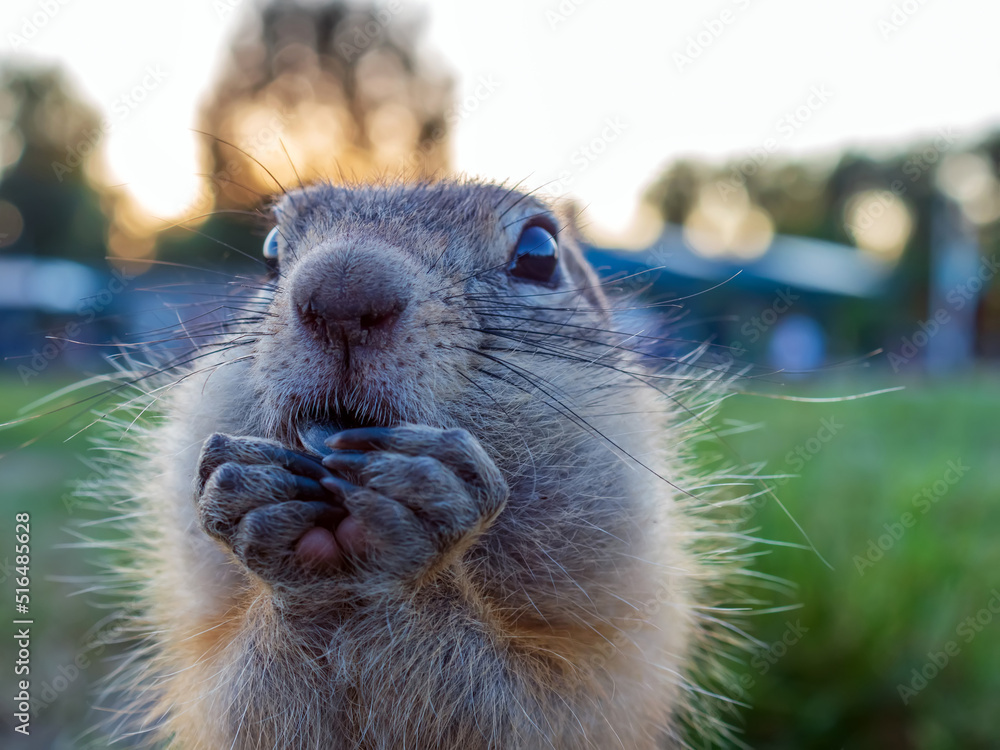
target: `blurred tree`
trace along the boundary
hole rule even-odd
[[[235,41],[228,64],[204,106],[199,129],[207,133],[206,145],[210,153],[211,188],[218,206],[229,208],[258,203],[259,195],[275,193],[279,187],[256,162],[260,162],[283,185],[293,184],[299,179],[367,180],[391,177],[422,179],[447,169],[448,108],[452,84],[447,76],[418,52],[419,20],[404,12],[398,0],[383,5],[360,5],[344,2],[270,2],[248,19]]]
[[[831,234],[830,229],[824,225],[828,217],[829,204],[826,185],[831,170],[822,166],[791,162],[776,165],[773,171],[748,178],[750,195],[772,218],[777,232],[805,236],[823,237]]]
[[[72,92],[70,84],[62,72],[53,68],[32,68],[0,62],[0,252],[45,255],[102,263],[105,256],[104,237],[105,222],[97,193],[88,182],[88,169],[104,138],[100,116]]]
[[[747,204],[766,212],[777,233],[805,236],[851,245],[895,268],[890,297],[872,304],[859,302],[845,306],[839,317],[853,316],[863,322],[857,327],[877,332],[861,349],[898,343],[899,337],[912,332],[914,323],[930,316],[935,221],[940,221],[943,204],[950,203],[978,237],[981,255],[992,256],[1000,242],[1000,134],[992,134],[978,144],[961,143],[945,128],[927,139],[910,143],[894,153],[879,156],[851,150],[832,161],[828,156],[796,161],[761,151],[721,164],[686,158],[669,166],[647,192],[646,199],[666,221],[694,227],[702,218],[706,205],[716,212],[745,212]],[[984,294],[978,321],[980,353],[1000,350],[1000,290],[996,284]]]
[[[669,165],[646,193],[646,200],[657,209],[664,220],[677,224],[683,224],[695,203],[700,187],[706,183],[711,170],[707,164],[688,159],[683,159]]]

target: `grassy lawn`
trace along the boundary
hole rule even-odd
[[[31,613],[32,620],[31,667],[32,698],[43,700],[38,716],[32,721],[30,742],[25,747],[76,748],[75,737],[95,718],[87,713],[94,684],[111,665],[89,646],[87,634],[106,613],[94,608],[86,596],[75,595],[82,585],[66,579],[94,573],[93,556],[62,546],[75,541],[67,529],[81,513],[69,493],[70,482],[91,472],[81,459],[88,449],[85,434],[66,442],[66,438],[88,422],[81,419],[74,420],[74,430],[63,425],[68,418],[85,410],[82,406],[0,432],[0,528],[10,535],[0,541],[0,577],[3,581],[3,599],[12,609],[14,582],[14,514],[28,512],[31,517]],[[69,381],[35,379],[27,385],[10,376],[0,381],[0,423],[17,418],[23,407],[64,386]],[[5,666],[0,673],[0,690],[5,695],[14,696],[15,674]],[[13,664],[12,639],[5,639],[0,654],[4,665]],[[12,720],[7,710],[2,715],[6,724]]]
[[[767,461],[770,472],[799,474],[780,483],[776,492],[834,569],[827,568],[813,552],[784,547],[763,547],[757,568],[795,583],[795,592],[774,605],[802,604],[799,610],[753,618],[755,635],[772,648],[748,655],[743,678],[753,710],[745,714],[747,741],[755,748],[996,748],[1000,691],[1000,615],[989,611],[1000,605],[1000,383],[987,375],[950,382],[913,382],[905,392],[834,404],[803,404],[742,395],[728,401],[721,417],[762,427],[727,439],[746,461]],[[16,511],[32,512],[32,612],[35,617],[33,683],[63,686],[35,723],[37,747],[72,747],[72,736],[84,726],[89,687],[107,666],[98,658],[71,680],[64,676],[103,613],[88,604],[88,596],[70,596],[76,585],[55,580],[88,571],[84,553],[56,547],[71,540],[65,528],[74,519],[74,508],[65,502],[67,480],[90,473],[79,457],[87,451],[84,438],[61,442],[73,431],[62,427],[21,450],[13,447],[46,431],[34,423],[0,433],[0,509],[6,530]],[[803,537],[770,499],[755,510],[751,523],[763,538],[799,544]],[[0,421],[14,417],[18,408],[63,384],[52,382],[26,386],[11,380],[0,382]],[[805,396],[859,393],[882,384],[855,381],[789,388]],[[0,691],[13,696],[11,670],[0,671]],[[0,562],[10,559],[13,539],[0,544]],[[12,595],[12,582],[5,579],[5,597]]]
[[[756,748],[996,748],[1000,722],[996,712],[1000,689],[1000,413],[1000,385],[986,374],[959,382],[911,383],[906,391],[860,400],[830,404],[807,404],[745,396],[729,400],[722,417],[765,425],[758,431],[734,436],[728,440],[747,461],[767,460],[770,472],[799,474],[778,484],[776,493],[832,566],[830,570],[812,552],[776,547],[758,563],[761,570],[794,582],[801,611],[758,617],[754,634],[771,647],[752,656],[745,671],[754,710],[747,715],[747,740]],[[773,501],[766,501],[753,518],[762,538],[802,543],[801,535]],[[808,389],[810,395],[840,395],[881,384],[831,383]]]

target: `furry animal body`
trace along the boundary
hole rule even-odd
[[[131,586],[138,645],[113,686],[124,701],[109,732],[155,745],[189,749],[662,748],[721,737],[727,731],[712,706],[720,675],[713,658],[731,640],[716,611],[737,541],[712,519],[713,491],[688,454],[721,390],[719,373],[697,364],[698,351],[651,364],[618,316],[631,302],[615,296],[584,261],[571,217],[528,193],[479,182],[445,181],[421,185],[313,186],[289,192],[274,206],[275,229],[264,248],[276,271],[232,305],[236,311],[199,350],[193,364],[170,369],[148,397],[161,417],[141,429],[126,420],[137,455],[118,484],[134,552],[122,575]]]

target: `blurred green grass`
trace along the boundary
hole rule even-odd
[[[32,619],[31,670],[32,697],[44,703],[33,720],[28,743],[18,734],[10,746],[48,748],[76,748],[76,736],[95,720],[90,711],[96,681],[112,667],[102,654],[89,647],[88,633],[106,613],[95,608],[88,597],[76,595],[82,585],[66,579],[96,573],[92,555],[65,546],[75,541],[68,530],[74,520],[79,520],[81,511],[71,495],[71,482],[92,473],[84,462],[88,446],[85,434],[66,440],[78,429],[87,424],[85,405],[61,410],[43,419],[30,419],[0,432],[0,527],[10,534],[0,541],[0,577],[3,581],[3,598],[13,614],[14,514],[27,512],[31,515],[30,614]],[[73,381],[68,378],[37,378],[26,384],[9,374],[0,379],[0,423],[21,419],[39,410],[22,410]],[[0,669],[0,692],[11,697],[16,693],[13,669]],[[5,638],[0,653],[3,665],[13,665],[13,639]],[[8,711],[2,717],[8,726],[12,719]]]
[[[776,493],[833,568],[829,570],[812,552],[778,547],[759,560],[757,569],[793,582],[801,610],[755,618],[753,633],[768,645],[788,636],[786,643],[749,660],[744,678],[754,710],[747,714],[747,741],[756,748],[997,748],[1000,742],[1000,614],[986,611],[988,624],[959,631],[964,619],[1000,602],[993,592],[1000,586],[1000,387],[993,373],[953,381],[911,382],[904,391],[839,403],[811,404],[737,395],[724,406],[722,418],[763,424],[760,430],[733,436],[727,440],[747,461],[767,461],[770,473],[798,473],[797,477],[778,481]],[[802,543],[801,535],[773,500],[766,500],[752,519],[763,539]],[[936,671],[925,665],[951,641],[959,650],[933,678],[904,704],[898,686],[921,687],[911,670]],[[846,381],[795,390],[803,395],[851,394],[880,387],[881,383]]]
[[[802,604],[798,610],[752,618],[752,633],[765,643],[792,641],[768,653],[748,655],[743,678],[753,710],[745,713],[747,743],[756,748],[994,748],[1000,743],[1000,615],[994,615],[967,643],[962,621],[987,607],[1000,580],[1000,386],[994,373],[948,381],[913,381],[905,391],[842,403],[808,404],[737,395],[723,406],[722,419],[763,425],[759,429],[726,438],[746,461],[767,461],[770,473],[798,473],[777,486],[778,495],[834,569],[828,569],[812,551],[768,546],[756,569],[791,581],[799,587],[790,598],[775,595],[774,605]],[[66,499],[68,481],[91,472],[79,458],[88,450],[84,435],[63,443],[71,432],[60,413],[45,424],[31,422],[0,433],[0,514],[12,522],[14,512],[32,512],[32,608],[35,619],[34,684],[51,683],[85,646],[87,633],[105,613],[88,604],[88,596],[70,596],[77,586],[52,580],[88,571],[85,552],[56,547],[72,540],[65,529],[79,513]],[[91,687],[108,665],[98,660],[69,683],[36,720],[33,747],[73,747],[73,737],[86,726]],[[0,422],[14,418],[19,408],[65,383],[0,380]],[[750,519],[761,538],[796,543],[804,540],[773,500],[766,500]],[[960,651],[905,705],[898,690],[952,640]],[[850,380],[790,387],[801,395],[851,394],[881,387],[877,382]],[[857,559],[906,513],[914,522],[887,545],[880,558],[859,572]],[[944,481],[947,489],[925,512],[913,502],[923,489]],[[946,484],[949,461],[968,468],[955,483]],[[12,696],[12,670],[0,671],[0,690]],[[11,556],[13,539],[0,544],[0,562]],[[37,438],[32,445],[15,450],[22,442]]]

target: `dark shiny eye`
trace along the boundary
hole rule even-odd
[[[526,227],[520,235],[508,268],[509,273],[520,278],[540,283],[548,283],[552,281],[558,266],[558,244],[553,233],[541,225],[535,224]]]
[[[277,225],[270,230],[265,239],[263,245],[263,255],[265,260],[270,265],[276,265],[278,260],[278,240],[279,234]]]

